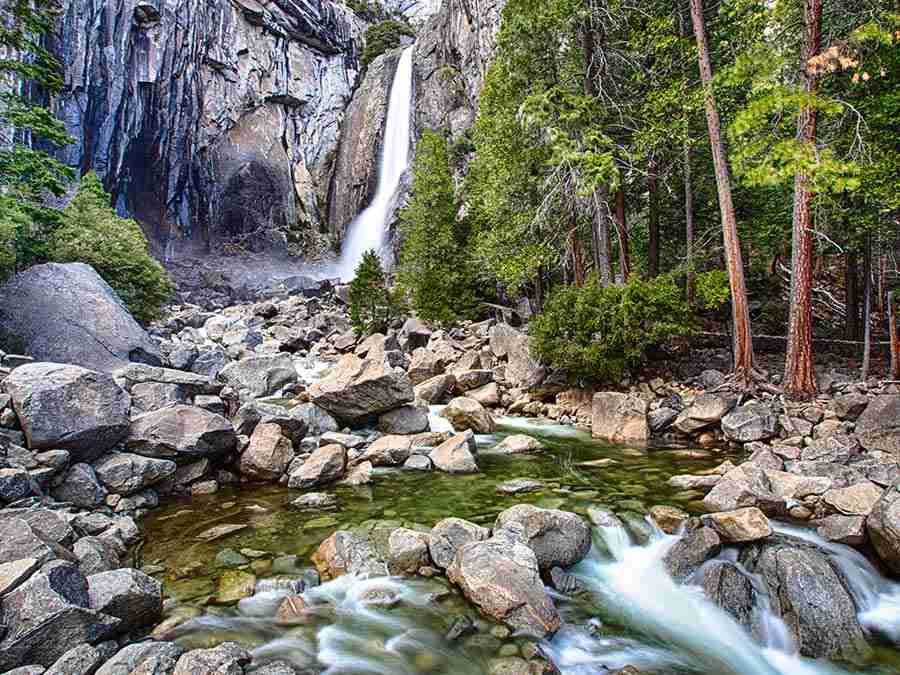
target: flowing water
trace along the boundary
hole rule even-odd
[[[413,47],[408,47],[401,55],[392,84],[382,148],[378,183],[375,194],[370,204],[351,224],[343,246],[338,271],[340,278],[347,280],[351,279],[364,253],[371,248],[380,254],[385,244],[391,216],[394,210],[398,188],[409,163],[410,137],[410,128],[412,109],[412,61]]]
[[[339,486],[324,490],[338,497],[338,507],[330,512],[296,512],[287,505],[299,493],[275,486],[257,486],[169,504],[144,520],[148,543],[141,553],[141,563],[163,581],[167,592],[199,616],[177,630],[178,639],[188,646],[204,646],[235,638],[253,649],[257,659],[278,658],[329,673],[355,673],[477,675],[491,673],[498,657],[532,658],[539,649],[553,660],[564,675],[584,675],[632,665],[654,673],[810,675],[851,672],[900,673],[897,650],[879,649],[871,663],[849,668],[800,658],[781,620],[758,606],[764,637],[755,641],[729,615],[704,598],[700,589],[673,583],[661,560],[676,538],[654,531],[650,542],[637,546],[629,532],[651,532],[642,514],[653,504],[666,503],[697,511],[699,493],[676,491],[665,483],[671,475],[709,470],[728,457],[724,453],[678,448],[635,448],[605,445],[574,429],[515,418],[502,418],[498,434],[478,437],[482,473],[470,476],[377,469],[374,485],[358,488]],[[522,501],[586,514],[591,505],[613,508],[629,528],[597,528],[591,555],[572,570],[588,591],[573,597],[553,594],[566,624],[552,640],[538,645],[480,617],[444,579],[356,579],[348,576],[308,589],[303,597],[311,608],[300,625],[280,626],[273,618],[284,591],[267,591],[228,606],[217,602],[221,582],[235,565],[262,578],[283,574],[311,577],[309,557],[319,543],[336,529],[363,529],[377,541],[398,525],[423,529],[450,515],[490,525],[501,510]],[[801,537],[822,547],[845,574],[874,642],[900,638],[900,586],[885,579],[859,554],[844,546],[826,543],[808,531],[778,526],[781,534]],[[541,439],[548,451],[528,457],[490,454],[490,449],[505,434],[525,432]],[[495,491],[498,485],[517,476],[541,480],[545,487],[532,493],[504,497]],[[213,542],[198,541],[197,534],[221,524],[246,525],[245,529]],[[445,634],[462,615],[472,618],[479,630],[452,641]]]

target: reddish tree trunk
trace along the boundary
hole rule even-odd
[[[686,286],[686,294],[688,305],[693,307],[695,301],[694,292],[694,262],[693,258],[694,236],[694,213],[692,188],[691,152],[690,141],[686,140],[684,148],[684,200],[686,231],[686,263],[687,267]]]
[[[616,223],[617,235],[619,246],[619,258],[620,272],[623,283],[628,281],[631,273],[631,268],[629,238],[627,226],[624,189],[620,188],[616,195]]]
[[[705,91],[705,106],[715,171],[723,231],[723,239],[732,297],[732,308],[734,332],[734,371],[748,380],[753,366],[753,345],[742,257],[731,190],[731,179],[712,82],[713,77],[703,15],[702,0],[690,0],[692,20],[698,48],[698,59],[701,78]]]
[[[900,379],[900,334],[897,329],[896,314],[896,308],[894,294],[892,291],[888,293],[888,326],[890,339],[891,361],[891,378],[896,381]]]
[[[793,217],[791,295],[785,368],[783,380],[785,393],[794,398],[806,399],[815,395],[816,389],[812,350],[812,280],[813,276],[812,257],[813,241],[812,204],[813,196],[807,175],[801,172],[796,175]],[[817,79],[808,62],[820,51],[822,0],[804,0],[804,42],[801,51],[801,68],[804,91],[809,94],[816,93]],[[817,137],[817,110],[813,107],[801,109],[798,120],[797,137],[802,144],[815,145]]]
[[[648,172],[648,208],[649,212],[648,219],[648,277],[653,278],[659,275],[660,249],[660,243],[659,238],[660,234],[659,223],[657,166],[655,161],[651,161]]]

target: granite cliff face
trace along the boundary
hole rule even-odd
[[[115,197],[120,213],[138,218],[160,255],[171,242],[175,251],[192,246],[217,250],[224,241],[241,241],[251,249],[284,249],[288,238],[313,227],[342,238],[347,226],[369,201],[377,182],[378,161],[390,87],[399,54],[388,54],[373,62],[360,83],[360,60],[367,23],[340,0],[65,0],[55,47],[64,65],[65,90],[52,104],[77,142],[63,150],[63,159],[82,171],[95,170]],[[379,0],[385,11],[401,13],[418,28],[415,62],[416,129],[443,128],[458,134],[472,123],[506,0]]]
[[[424,128],[447,130],[455,137],[469,129],[474,122],[485,77],[496,49],[496,41],[506,0],[445,0],[441,10],[430,19],[420,33],[414,56],[415,71],[416,127],[419,135]]]
[[[56,106],[77,143],[66,149],[66,160],[84,170],[95,169],[116,197],[120,211],[136,216],[158,243],[174,236],[210,243],[243,237],[252,246],[278,241],[289,226],[321,224],[341,119],[356,82],[365,23],[341,3],[320,0],[65,0],[58,49],[64,63],[66,87]]]

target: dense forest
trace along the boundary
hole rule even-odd
[[[759,2],[755,0],[668,2],[513,0],[506,6],[496,58],[488,73],[475,128],[452,139],[428,133],[418,143],[411,202],[400,216],[404,247],[399,273],[420,316],[440,320],[472,311],[474,297],[495,301],[526,297],[540,316],[531,326],[537,348],[547,360],[589,379],[606,379],[640,362],[646,348],[698,326],[691,313],[714,318],[731,306],[735,370],[748,381],[753,379],[752,333],[788,336],[783,387],[801,399],[814,393],[812,336],[861,339],[869,326],[885,335],[896,268],[900,166],[900,87],[900,15],[894,2]]]

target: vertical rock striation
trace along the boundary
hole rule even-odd
[[[414,55],[417,137],[424,128],[447,130],[455,137],[464,132],[474,123],[479,98],[487,72],[496,49],[496,44],[506,0],[444,0],[441,10],[430,19],[420,34]]]
[[[337,144],[341,118],[356,83],[364,23],[341,3],[324,0],[65,0],[56,48],[65,68],[65,91],[54,104],[76,142],[64,150],[65,161],[84,170],[95,169],[115,196],[120,211],[137,217],[158,243],[177,235],[213,245],[225,239],[241,239],[254,247],[283,242],[284,230],[298,223],[320,225]]]

